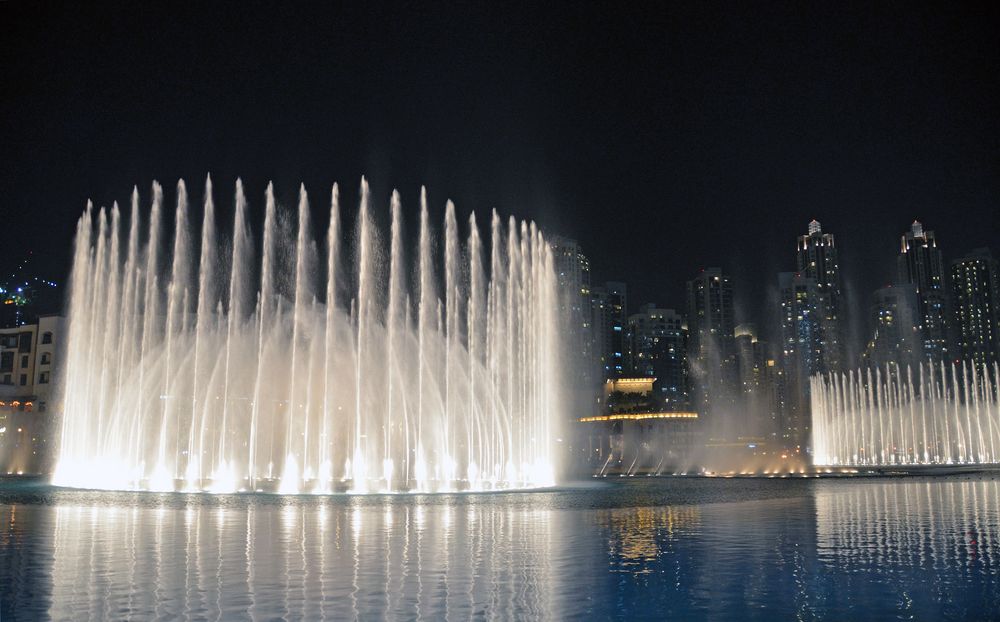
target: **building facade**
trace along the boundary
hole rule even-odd
[[[698,416],[695,412],[663,411],[656,408],[656,399],[653,395],[656,379],[652,377],[627,377],[605,382],[604,399],[607,408],[598,415],[579,418],[579,424],[587,438],[588,467],[592,475],[656,475],[676,472],[687,467],[695,441]]]
[[[954,313],[954,332],[956,344],[956,354],[963,360],[990,367],[1000,360],[1000,310],[996,307],[1000,299],[1000,268],[988,249],[977,249],[966,256],[952,262],[950,275]]]
[[[630,373],[640,376],[656,377],[656,381],[653,390],[664,411],[687,411],[691,409],[688,381],[687,346],[687,327],[683,316],[672,309],[660,309],[651,303],[641,306],[638,312],[629,316],[628,331],[628,348]]]
[[[823,370],[822,363],[823,346],[819,305],[821,300],[815,280],[800,273],[784,272],[779,274],[779,287],[781,331],[781,347],[780,352],[781,372],[777,389],[779,395],[778,440],[788,447],[804,447],[808,443],[810,428],[809,377]]]
[[[912,285],[915,289],[918,307],[917,321],[921,339],[920,356],[935,363],[949,358],[948,334],[946,273],[942,254],[933,231],[925,230],[919,221],[914,221],[910,230],[902,235],[900,253],[897,259],[897,273],[898,283]]]
[[[0,468],[5,472],[44,472],[48,466],[47,460],[52,457],[46,449],[55,441],[52,423],[55,414],[62,412],[56,387],[60,338],[63,333],[63,319],[57,315],[38,316],[35,323],[0,330]]]
[[[573,356],[589,359],[591,355],[592,338],[590,305],[591,295],[590,262],[576,241],[566,238],[556,237],[549,241],[553,251],[554,263],[559,291],[560,317],[567,321],[569,328],[564,332],[574,346],[571,351]]]
[[[768,343],[757,338],[756,328],[748,324],[741,324],[736,327],[734,332],[737,352],[737,362],[739,378],[739,387],[742,399],[743,408],[740,422],[743,428],[743,436],[771,440],[775,439],[778,420],[776,386],[776,362],[771,356]]]
[[[871,320],[874,327],[873,335],[866,348],[864,357],[867,364],[882,368],[897,366],[904,371],[907,366],[914,367],[924,358],[925,339],[920,329],[921,324],[917,288],[912,283],[880,288],[874,292],[871,310]]]
[[[627,349],[628,345],[626,336],[627,326],[627,288],[624,282],[609,281],[600,286],[593,288],[591,300],[592,320],[594,339],[594,350],[598,373],[603,380],[620,378],[626,372],[628,355]]]
[[[731,280],[720,268],[713,267],[702,269],[695,278],[687,282],[687,312],[690,374],[693,390],[692,406],[705,418],[705,425],[710,435],[724,435],[733,430],[727,421],[735,409],[736,385],[736,359],[735,355],[733,289]]]
[[[567,383],[567,394],[570,398],[570,412],[575,413],[586,412],[595,399],[600,385],[600,379],[595,369],[594,338],[592,325],[590,263],[579,244],[574,240],[557,236],[549,240],[553,253],[558,289],[559,318],[562,328],[560,334],[564,347],[562,351],[566,357],[562,366],[566,373],[564,377]]]
[[[822,232],[821,224],[813,219],[809,224],[807,233],[797,238],[797,272],[815,283],[816,297],[815,306],[818,322],[818,372],[842,371],[844,356],[844,320],[843,316],[844,306],[838,252],[833,234]]]

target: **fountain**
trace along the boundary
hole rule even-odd
[[[992,464],[1000,462],[1000,408],[997,390],[998,366],[991,367],[965,363],[942,364],[923,363],[914,368],[893,365],[838,374],[816,375],[811,380],[814,463],[818,465],[873,466],[906,465],[953,465]]]
[[[261,241],[256,245],[242,183],[237,180],[231,236],[221,235],[209,177],[198,230],[184,181],[178,183],[174,219],[168,221],[161,185],[154,183],[148,223],[143,227],[139,193],[134,189],[126,227],[118,205],[95,211],[89,203],[78,224],[68,314],[64,415],[54,484],[73,487],[173,491],[369,492],[483,490],[553,485],[553,446],[559,421],[556,283],[551,250],[535,224],[491,215],[488,265],[475,214],[470,215],[463,246],[454,204],[446,204],[443,251],[438,254],[424,191],[420,198],[419,242],[412,263],[407,258],[400,196],[391,194],[388,257],[366,182],[362,180],[353,245],[345,246],[337,185],[333,187],[325,243],[316,244],[306,189],[300,188],[297,215],[281,208],[268,185]]]

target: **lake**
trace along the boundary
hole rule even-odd
[[[637,478],[593,481],[551,490],[486,494],[308,496],[123,493],[57,489],[38,483],[11,480],[0,484],[0,620],[168,619],[337,620],[354,619],[632,619],[729,620],[989,619],[1000,616],[1000,486],[997,474],[940,477],[827,479]]]

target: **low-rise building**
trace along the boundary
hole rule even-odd
[[[0,473],[33,473],[46,471],[51,455],[48,449],[55,442],[53,421],[62,410],[57,389],[57,374],[63,325],[63,318],[55,315],[39,316],[36,323],[0,329]]]
[[[607,411],[595,416],[580,417],[579,424],[584,426],[589,443],[589,465],[593,475],[638,475],[671,473],[688,467],[699,415],[695,412],[665,411],[656,409],[657,400],[653,394],[656,377],[610,379],[605,385],[605,402]]]

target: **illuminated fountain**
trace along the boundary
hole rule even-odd
[[[813,377],[811,383],[814,462],[818,465],[846,465],[850,466],[987,464],[1000,462],[1000,408],[997,390],[998,366],[990,368],[965,363],[932,365],[920,364],[915,369],[891,367]]]
[[[161,187],[155,183],[148,220],[134,190],[127,220],[115,204],[110,210],[87,208],[78,225],[70,298],[64,419],[54,484],[87,488],[201,491],[273,490],[280,492],[481,490],[552,485],[557,411],[556,283],[551,250],[533,223],[504,221],[493,211],[488,246],[482,242],[474,213],[461,228],[451,201],[446,206],[442,248],[431,227],[425,193],[421,194],[418,244],[407,256],[399,194],[392,194],[387,245],[363,179],[352,244],[344,249],[337,185],[333,189],[325,239],[315,240],[306,190],[300,190],[297,214],[280,208],[269,185],[261,238],[255,238],[242,185],[236,181],[234,216],[219,228],[209,178],[202,213],[194,214],[183,181],[179,182],[173,220],[167,218]]]

